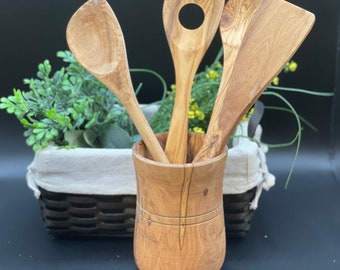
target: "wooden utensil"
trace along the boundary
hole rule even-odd
[[[148,123],[138,104],[133,87],[130,76],[123,34],[118,21],[113,11],[109,5],[105,0],[90,0],[78,9],[72,17],[67,26],[67,41],[70,49],[78,61],[91,73],[106,85],[116,96],[121,102],[126,109],[153,158],[157,161],[165,163],[169,163],[165,154]]]
[[[223,63],[223,69],[220,86],[223,86],[227,83],[232,72],[236,58],[238,54],[244,35],[255,12],[262,0],[228,0],[224,8],[221,19],[219,28],[223,47],[223,52],[224,56]]]
[[[171,52],[175,68],[176,84],[176,89],[175,102],[167,141],[165,151],[170,162],[180,164],[186,163],[187,151],[186,144],[188,129],[188,113],[192,83],[196,72],[200,63],[216,32],[221,16],[224,4],[224,0],[210,0],[206,1],[194,0],[164,0],[163,11],[163,21],[167,39]],[[197,29],[188,29],[183,26],[180,21],[179,16],[180,11],[189,4],[194,4],[201,8],[204,14],[204,21]]]
[[[300,46],[314,24],[315,18],[313,14],[301,8],[282,0],[262,0],[247,29],[240,49],[236,59],[234,68],[228,81],[224,81],[224,85],[221,85],[215,104],[205,139],[204,145],[193,161],[196,162],[206,160],[216,156],[224,150],[226,143],[234,129],[242,117],[250,108],[266,87],[279,72]]]

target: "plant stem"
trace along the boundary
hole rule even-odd
[[[167,85],[163,77],[158,73],[152,70],[143,68],[134,68],[129,70],[131,71],[129,72],[142,72],[149,73],[157,77],[161,82],[163,87],[163,91],[162,100],[166,97],[167,89]]]
[[[293,170],[295,166],[301,143],[301,134],[302,128],[299,116],[294,108],[287,99],[283,97],[283,96],[275,92],[271,91],[266,91],[261,94],[263,95],[270,95],[275,96],[281,100],[289,107],[291,111],[294,115],[295,116],[298,127],[297,142],[295,154],[293,159],[291,167],[286,181],[285,188],[287,189],[289,183],[292,175]]]
[[[302,122],[314,131],[317,132],[318,132],[318,130],[316,126],[315,126],[303,117],[300,114],[299,117],[301,121]],[[292,111],[288,109],[283,107],[273,106],[265,106],[265,109],[267,109],[281,111],[288,112],[293,114],[293,112]]]
[[[334,92],[321,92],[306,90],[305,89],[293,88],[277,86],[269,85],[267,88],[269,89],[285,91],[295,92],[312,95],[328,97],[334,96]]]

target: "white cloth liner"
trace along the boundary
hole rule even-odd
[[[40,193],[38,187],[54,192],[78,194],[119,195],[136,194],[136,186],[135,173],[132,158],[131,149],[100,149],[82,148],[67,150],[51,146],[36,153],[33,162],[28,166],[27,179],[28,186],[34,191],[34,195],[39,199]],[[255,136],[257,143],[241,136],[233,140],[233,147],[229,149],[223,189],[224,194],[236,194],[243,193],[257,186],[257,192],[255,198],[251,204],[252,210],[257,208],[259,198],[263,188],[268,191],[275,183],[275,177],[269,173],[266,163],[266,158],[265,154],[268,150],[266,146],[260,143],[262,128],[258,126]],[[243,122],[239,127],[237,133],[238,135],[246,134],[247,126],[247,122]]]

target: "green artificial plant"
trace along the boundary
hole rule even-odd
[[[13,95],[0,98],[0,109],[4,109],[10,114],[14,114],[25,128],[24,134],[27,144],[37,151],[46,147],[52,143],[57,146],[72,147],[126,148],[131,147],[137,133],[126,111],[116,97],[99,81],[81,66],[69,51],[60,51],[56,54],[68,65],[53,73],[49,59],[39,64],[36,78],[24,79],[24,83],[30,89],[26,92],[19,89],[13,89]],[[149,72],[160,77],[156,72]],[[149,71],[142,69],[136,71]]]

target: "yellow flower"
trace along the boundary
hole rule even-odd
[[[218,73],[214,70],[210,70],[209,73],[209,77],[213,79],[218,78],[219,77]]]
[[[255,109],[253,106],[249,111],[248,114],[250,116],[254,113]]]
[[[209,81],[212,81],[220,76],[219,75],[215,70],[208,70],[207,74],[205,75],[206,77]]]
[[[249,113],[247,113],[242,117],[242,121],[245,121],[254,113],[255,109],[253,106],[248,112]]]
[[[194,119],[195,117],[195,111],[190,110],[188,113],[188,118],[190,119]]]
[[[194,103],[191,107],[190,105],[190,110],[195,111],[199,110],[199,107],[197,103]]]
[[[201,121],[205,119],[205,115],[204,112],[200,111],[201,110],[197,110],[195,111],[195,115],[200,121],[201,119]]]
[[[291,61],[288,66],[289,70],[289,71],[294,72],[295,72],[298,66],[298,64],[296,62],[292,61]]]
[[[279,77],[275,77],[272,82],[274,86],[275,85],[279,85]]]
[[[204,132],[204,130],[202,128],[198,127],[194,127],[193,130],[193,132],[203,134]]]

